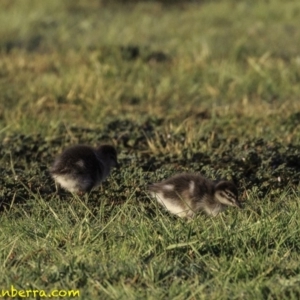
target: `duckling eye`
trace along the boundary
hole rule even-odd
[[[110,156],[111,161],[112,160],[116,160],[116,156],[112,154]]]
[[[225,191],[225,192],[227,196],[230,201],[234,202],[235,198],[235,196],[231,193],[227,191]]]

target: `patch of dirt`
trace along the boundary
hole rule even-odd
[[[61,132],[55,137],[49,137],[14,134],[3,139],[0,146],[1,168],[0,187],[1,185],[0,202],[1,207],[9,206],[13,203],[23,203],[32,196],[32,193],[38,193],[46,200],[51,198],[55,192],[55,187],[49,173],[49,168],[57,154],[63,149],[74,142],[74,137],[81,143],[96,145],[99,141],[103,143],[114,141],[118,150],[121,169],[113,172],[112,176],[104,183],[101,196],[114,202],[121,203],[131,195],[142,198],[147,184],[167,177],[175,173],[186,171],[200,172],[209,177],[233,179],[238,185],[242,194],[246,190],[255,190],[258,197],[262,197],[267,193],[273,194],[275,201],[281,191],[288,186],[295,187],[299,185],[300,175],[300,145],[283,145],[279,143],[266,141],[262,139],[243,142],[235,139],[229,141],[222,135],[216,137],[207,153],[201,152],[197,150],[199,143],[206,143],[209,138],[204,137],[193,143],[192,147],[182,149],[180,154],[168,153],[164,155],[152,155],[146,138],[159,138],[162,145],[166,145],[167,141],[160,130],[164,120],[158,119],[149,119],[142,123],[126,120],[109,122],[102,131],[74,127],[70,128],[72,135],[66,134],[65,128],[61,126]],[[184,134],[173,135],[171,140],[181,143],[185,138]],[[99,202],[99,191],[97,190],[90,195],[91,202]],[[70,195],[66,193],[61,196],[66,198]]]

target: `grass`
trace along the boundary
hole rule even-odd
[[[123,4],[100,1],[51,1],[25,0],[21,2],[7,0],[0,3],[0,162],[1,242],[0,261],[2,268],[0,283],[1,288],[35,289],[49,291],[57,289],[80,290],[80,299],[298,299],[300,294],[299,240],[300,110],[300,81],[299,30],[300,4],[296,1],[208,1],[171,5],[153,1]],[[241,211],[232,208],[215,218],[200,215],[188,222],[170,215],[149,198],[146,192],[147,184],[183,171],[200,172],[211,178],[225,177],[237,183],[246,208]],[[48,170],[56,154],[70,144],[85,143],[94,145],[107,141],[117,147],[122,168],[114,172],[100,189],[82,198],[66,193],[58,198]]]
[[[119,299],[128,298],[188,299],[205,297],[218,298],[297,298],[299,278],[299,224],[298,215],[299,205],[294,199],[295,195],[288,197],[283,196],[285,201],[289,201],[289,206],[280,202],[276,204],[264,199],[264,205],[258,209],[253,204],[242,213],[234,211],[214,219],[204,217],[188,222],[169,217],[158,208],[152,215],[138,206],[135,200],[129,198],[122,206],[111,206],[105,209],[99,205],[97,215],[94,215],[80,199],[74,199],[69,203],[53,199],[49,204],[39,196],[34,195],[25,208],[15,209],[2,217],[1,231],[5,231],[7,238],[2,250],[2,259],[8,271],[5,282],[15,283],[19,288],[79,288],[84,299],[90,299],[94,297]]]

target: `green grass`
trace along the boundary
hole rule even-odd
[[[294,195],[288,197],[284,196],[275,204],[264,198],[262,207],[249,203],[243,212],[232,211],[217,218],[200,217],[188,222],[170,217],[158,208],[151,215],[133,199],[129,197],[123,205],[113,206],[108,203],[100,203],[96,215],[78,198],[63,203],[56,199],[52,199],[51,203],[47,203],[38,195],[32,195],[26,207],[10,210],[1,219],[1,234],[5,233],[5,243],[2,247],[1,258],[6,270],[2,285],[14,283],[18,288],[74,289],[79,288],[83,299],[101,298],[126,299],[124,298],[175,299],[210,298],[214,299],[239,298],[278,298],[297,299],[299,295],[299,221],[298,217],[299,207]]]
[[[80,290],[80,299],[298,299],[300,294],[299,182],[300,174],[300,33],[299,29],[300,5],[297,1],[207,1],[174,5],[148,1],[123,5],[104,1],[73,1],[3,0],[0,5],[0,191],[1,289],[35,289],[49,291],[57,289]],[[245,210],[230,209],[215,218],[200,215],[188,222],[170,215],[149,198],[146,192],[147,184],[183,171],[200,172],[211,178],[223,177],[234,180],[238,185]],[[48,170],[55,156],[68,145],[78,143],[97,144],[108,141],[117,147],[122,168],[114,172],[100,189],[82,198],[66,193],[59,198]]]

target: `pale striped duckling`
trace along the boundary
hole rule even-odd
[[[148,188],[151,196],[157,199],[157,201],[167,209],[170,213],[175,214],[180,217],[192,218],[197,212],[202,211],[209,215],[214,216],[226,209],[227,206],[233,206],[241,208],[241,204],[238,199],[238,191],[236,186],[232,182],[224,180],[218,181],[213,181],[205,178],[201,175],[184,173],[172,177],[161,182],[152,184]]]
[[[56,159],[50,171],[53,178],[58,185],[72,193],[80,193],[78,194],[89,192],[101,184],[106,178],[109,175],[112,168],[118,166],[116,149],[110,145],[103,145],[97,148],[93,148],[85,145],[76,145],[65,149]]]

